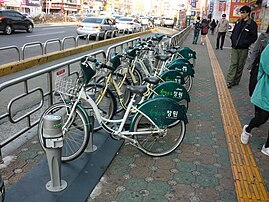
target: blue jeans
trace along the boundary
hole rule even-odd
[[[195,29],[194,32],[193,43],[196,44],[197,44],[197,41],[199,36],[200,30]]]

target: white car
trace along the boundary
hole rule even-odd
[[[149,25],[149,21],[150,21],[149,17],[142,17],[141,20],[141,24],[144,25]]]
[[[163,21],[163,25],[164,27],[168,27],[169,26],[173,28],[174,26],[174,20],[171,18],[164,18]]]
[[[130,32],[135,32],[140,30],[141,29],[141,25],[136,18],[124,17],[121,18],[117,20],[119,21],[116,21],[116,26],[118,29],[119,30],[126,30],[124,31],[128,30]]]
[[[111,38],[112,31],[117,30],[117,29],[113,20],[110,19],[105,17],[87,17],[89,18],[85,18],[81,23],[77,25],[77,34],[80,35],[86,35],[90,34],[94,36],[95,36],[100,33],[100,37],[104,37],[105,33],[105,32],[110,31],[110,35],[109,35]]]

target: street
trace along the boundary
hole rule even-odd
[[[11,46],[15,46],[21,49],[25,44],[30,43],[34,43],[36,42],[44,44],[48,40],[52,41],[47,45],[47,53],[60,50],[59,40],[63,40],[65,37],[69,37],[64,42],[64,49],[75,47],[75,42],[73,37],[77,37],[76,30],[76,26],[74,23],[70,25],[59,26],[61,25],[40,25],[34,28],[34,30],[31,34],[24,31],[16,32],[10,35],[6,35],[0,32],[0,48]],[[14,48],[12,49],[4,50],[0,50],[0,65],[20,60],[18,54]],[[41,49],[40,44],[37,44],[33,46],[27,46],[25,49],[25,59],[43,54]],[[86,44],[86,40],[82,39],[79,39],[79,44],[81,45]]]
[[[76,31],[76,26],[77,25],[74,24],[70,25],[60,26],[40,25],[36,25],[33,32],[32,33],[28,33],[25,31],[17,31],[13,34],[9,35],[5,35],[4,33],[0,33],[0,48],[3,47],[15,45],[16,46],[21,47],[26,43],[34,42],[38,41],[42,43],[43,43],[48,40],[53,39],[62,39],[67,36],[77,36]]]

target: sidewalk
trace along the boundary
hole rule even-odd
[[[216,74],[216,67],[218,63],[225,77],[229,65],[230,51],[230,39],[226,37],[224,50],[214,50],[216,35],[208,35],[208,42],[206,46],[192,44],[192,31],[183,44],[197,51],[194,83],[190,93],[191,100],[187,116],[189,121],[185,138],[181,146],[173,154],[160,158],[152,158],[142,153],[134,147],[127,145],[122,146],[118,153],[106,171],[100,182],[90,196],[87,202],[94,201],[99,202],[115,201],[119,202],[140,201],[146,202],[151,201],[180,201],[184,202],[189,201],[225,201],[229,202],[238,201],[248,201],[252,199],[256,201],[266,201],[266,197],[259,199],[259,194],[263,190],[256,190],[257,194],[248,193],[247,188],[240,193],[234,182],[240,181],[241,177],[234,174],[234,159],[235,153],[230,153],[232,143],[238,143],[242,125],[246,124],[252,116],[254,110],[249,101],[248,90],[248,71],[245,70],[240,85],[229,90],[225,86],[219,79],[220,73]],[[8,158],[4,159],[7,167],[1,169],[7,189],[23,177],[25,173],[29,172],[35,163],[44,157],[44,153],[41,149],[37,140],[31,140],[20,148]],[[269,158],[260,152],[261,148],[267,137],[268,123],[253,131],[253,136],[250,141],[250,147],[257,165],[261,173],[268,192],[269,188]],[[230,116],[226,117],[235,123],[239,122],[242,124],[233,124],[227,125],[223,118],[223,109],[228,110]],[[227,131],[229,127],[236,130],[230,131],[235,137],[232,142],[227,136]],[[225,95],[222,100],[233,101],[224,106],[218,98]],[[233,147],[239,149],[246,148],[239,143],[239,148]],[[244,181],[250,176],[243,176]],[[219,88],[223,90],[221,95]],[[232,111],[234,106],[236,112]],[[238,114],[239,120],[235,118]],[[263,196],[269,193],[264,192]]]
[[[123,146],[117,157],[115,158],[96,189],[92,194],[88,201],[158,201],[224,201],[230,202],[235,201],[249,201],[251,197],[257,201],[267,201],[266,198],[259,198],[258,194],[254,196],[246,189],[242,191],[240,200],[236,197],[241,195],[235,191],[237,189],[234,183],[237,179],[232,170],[230,156],[224,129],[224,125],[222,119],[216,86],[208,51],[204,51],[207,46],[196,45],[192,45],[192,32],[183,44],[197,51],[197,59],[195,71],[194,85],[190,93],[191,101],[188,113],[189,123],[187,127],[187,133],[183,143],[176,152],[168,156],[160,158],[150,158],[137,150],[129,146]],[[231,95],[242,125],[248,123],[249,120],[253,113],[253,106],[250,104],[247,90],[248,80],[248,73],[245,69],[242,81],[239,86],[235,87],[230,90]],[[251,149],[255,159],[259,167],[268,190],[269,159],[260,152],[261,147],[265,140],[267,132],[268,123],[253,132],[254,136],[250,141]],[[230,48],[229,37],[227,37],[226,46],[223,51],[215,51],[216,56],[224,75],[226,75],[229,63],[230,53]],[[208,37],[213,49],[215,44],[215,36],[208,35]],[[242,126],[237,125],[238,131],[241,131]],[[240,133],[237,132],[236,136],[239,137]],[[229,109],[232,106],[224,106]]]

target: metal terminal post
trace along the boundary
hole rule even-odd
[[[45,148],[48,164],[51,179],[46,185],[46,189],[49,191],[54,192],[58,192],[64,190],[67,186],[67,182],[63,180],[61,180],[61,155],[63,144],[62,123],[61,117],[60,116],[50,115],[46,115],[44,118],[43,131],[44,146]]]

